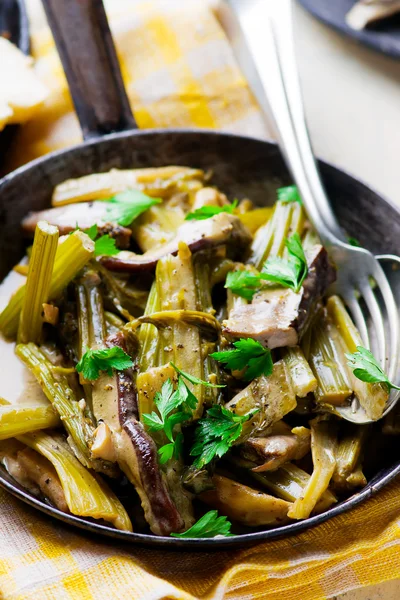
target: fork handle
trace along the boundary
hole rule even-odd
[[[229,0],[237,16],[259,77],[258,85],[254,92],[264,113],[268,111],[274,119],[282,153],[302,196],[307,212],[322,240],[328,242],[331,234],[344,241],[346,240],[332,210],[321,180],[312,149],[306,123],[300,86],[297,71],[293,39],[292,14],[292,0],[279,0],[279,3],[262,0],[246,0],[245,9],[235,11],[236,0]],[[263,89],[260,95],[260,82]]]

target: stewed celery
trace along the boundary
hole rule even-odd
[[[69,435],[68,441],[77,457],[83,465],[95,469],[96,471],[112,475],[115,470],[113,465],[99,459],[93,459],[90,450],[95,429],[94,424],[86,418],[73,390],[70,386],[66,375],[55,372],[52,364],[43,352],[33,343],[16,345],[16,353],[36,377],[46,396],[58,413],[63,424]]]
[[[157,265],[156,274],[157,289],[161,311],[176,310],[196,310],[197,302],[195,279],[191,252],[186,244],[180,243],[177,257],[168,255],[160,260]],[[194,325],[188,325],[182,322],[177,322],[169,328],[159,331],[160,341],[160,364],[165,364],[171,361],[180,369],[200,379],[204,379],[203,358],[201,350],[201,339],[199,329]],[[196,384],[187,384],[198,400],[198,405],[192,417],[197,418],[202,414],[204,396],[204,387]]]
[[[294,502],[302,497],[304,491],[310,479],[310,475],[305,471],[294,464],[289,462],[281,466],[277,471],[265,473],[257,473],[250,471],[249,472],[259,485],[267,489],[275,495],[289,502]],[[321,495],[314,508],[313,512],[317,513],[325,511],[333,504],[337,502],[335,495],[328,489]]]
[[[332,480],[339,489],[344,489],[356,487],[357,481],[362,483],[365,478],[362,474],[361,464],[360,463],[371,428],[367,425],[357,425],[350,423],[345,423],[345,431],[338,445],[336,455],[336,465]]]
[[[334,325],[328,318],[324,310],[312,327],[309,361],[318,383],[318,386],[315,391],[315,397],[318,403],[332,405],[339,405],[344,403],[352,394],[352,389],[348,379],[346,363],[338,333]]]
[[[388,399],[388,391],[386,386],[378,383],[367,383],[360,380],[354,376],[351,370],[347,367],[348,375],[351,387],[359,401],[361,406],[371,420],[378,420],[382,415]],[[343,351],[347,353],[354,353],[358,346],[363,346],[362,341],[359,333],[351,319],[341,299],[337,296],[331,296],[327,301],[327,309],[328,315],[339,332]]]
[[[243,424],[242,432],[236,443],[241,443],[250,435],[256,432],[263,431],[281,419],[296,407],[296,398],[287,368],[282,359],[274,364],[273,371],[269,377],[262,376],[255,379],[246,387],[229,401],[226,405],[226,408],[242,416],[255,409],[260,409],[251,419]]]
[[[27,279],[25,286],[25,292],[18,330],[18,342],[24,343],[33,342],[37,343],[40,341],[43,324],[43,306],[49,299],[50,286],[59,236],[57,227],[50,225],[45,221],[39,221],[36,227],[31,257],[29,263],[29,269]]]
[[[335,469],[336,463],[337,439],[337,424],[333,421],[324,417],[317,417],[310,422],[311,432],[311,444],[313,464],[313,472],[303,491],[302,495],[298,498],[290,508],[288,512],[288,516],[294,519],[301,519],[308,518],[327,489]]]
[[[288,368],[296,396],[303,398],[307,396],[310,392],[314,392],[316,390],[318,383],[306,359],[302,350],[299,346],[293,346],[295,347],[287,348],[283,353],[283,359]]]
[[[60,241],[56,253],[48,297],[50,299],[56,299],[68,284],[79,272],[92,257],[94,252],[94,243],[87,235],[80,231],[75,231],[73,234]],[[6,307],[0,315],[0,331],[7,337],[15,337],[17,333],[21,311],[26,293],[26,283],[19,288],[11,298]]]
[[[59,426],[61,423],[58,415],[51,405],[24,405],[26,404],[16,405],[10,404],[0,399],[0,440],[4,440],[26,433],[38,430]]]
[[[173,166],[156,168],[119,170],[115,168],[108,172],[88,175],[75,179],[69,179],[56,186],[53,193],[52,202],[53,207],[72,203],[83,202],[108,198],[117,193],[129,189],[138,189],[149,196],[164,197],[180,190],[186,184],[197,182],[201,185],[205,175],[203,171],[186,167]]]
[[[71,513],[80,516],[91,517],[95,519],[102,519],[113,524],[116,528],[121,530],[132,531],[132,526],[129,516],[120,501],[100,477],[90,472],[79,462],[61,436],[51,436],[43,432],[38,432],[18,436],[18,440],[46,457],[55,468],[65,495],[65,499]]]

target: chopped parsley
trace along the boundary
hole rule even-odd
[[[199,420],[195,432],[194,443],[189,454],[195,457],[193,465],[197,468],[201,468],[210,462],[216,457],[221,457],[226,453],[241,434],[244,423],[254,416],[259,410],[258,408],[251,411],[245,415],[241,416],[236,414],[220,405],[216,405],[207,410],[207,416]]]
[[[390,391],[391,388],[400,390],[400,388],[391,382],[390,381],[377,360],[369,350],[361,346],[357,346],[357,352],[351,353],[345,355],[348,360],[348,365],[352,368],[354,376],[363,381],[369,383],[381,383],[386,385]]]
[[[107,209],[107,219],[120,225],[127,227],[139,216],[144,212],[153,206],[162,202],[160,198],[149,197],[138,190],[130,189],[117,194],[106,200],[110,205]]]
[[[241,339],[233,343],[235,349],[231,350],[216,352],[210,354],[211,357],[224,364],[233,371],[237,370],[241,371],[245,369],[244,378],[245,381],[250,381],[262,375],[269,376],[272,372],[273,368],[273,364],[270,350],[262,346],[261,343],[251,338]]]
[[[204,220],[212,217],[218,214],[223,213],[228,213],[232,215],[238,204],[238,200],[234,200],[233,204],[228,204],[221,206],[204,206],[199,208],[194,211],[187,214],[184,220]]]
[[[231,525],[226,516],[218,516],[217,510],[211,510],[204,515],[191,527],[183,533],[171,533],[170,536],[178,538],[212,538],[218,536],[231,536],[230,529],[231,531]]]
[[[77,372],[82,373],[85,380],[90,381],[96,380],[100,377],[100,372],[105,372],[110,376],[112,376],[113,370],[124,370],[133,366],[133,362],[129,356],[123,349],[117,346],[111,348],[95,349],[87,349],[78,363],[76,367]]]

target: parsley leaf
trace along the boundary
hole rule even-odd
[[[207,410],[207,417],[199,420],[195,432],[194,439],[194,443],[189,454],[196,457],[193,464],[197,468],[201,468],[207,464],[215,457],[221,457],[229,450],[231,446],[239,437],[242,431],[243,423],[253,417],[260,409],[255,409],[243,416],[237,415],[221,406],[222,405],[216,405]]]
[[[196,385],[197,384],[205,386],[205,387],[218,388],[226,387],[225,385],[215,384],[202,380],[192,375],[181,370],[172,362],[170,362],[171,365],[183,379],[185,379],[192,383]]]
[[[369,350],[361,346],[357,346],[357,352],[345,354],[345,355],[348,360],[348,364],[352,369],[355,376],[362,381],[369,383],[381,383],[386,384],[389,390],[392,388],[400,391],[400,387],[396,386],[390,381],[377,360]]]
[[[100,237],[99,239],[95,240],[95,244],[94,253],[95,256],[113,256],[119,253],[119,249],[116,246],[116,239],[112,238],[107,234]]]
[[[116,243],[115,239],[111,238],[109,234],[106,234],[95,240],[98,235],[98,226],[95,224],[88,229],[84,230],[84,232],[91,240],[95,242],[94,253],[95,256],[105,256],[103,255],[113,256],[119,253],[119,249],[116,248]],[[75,232],[80,230],[77,224],[75,230],[71,231],[69,235]]]
[[[297,186],[291,185],[292,186],[280,187],[277,191],[278,200],[282,203],[287,204],[285,203],[297,202],[302,205],[302,200],[299,193]]]
[[[140,190],[129,189],[114,196],[106,200],[110,205],[107,209],[107,216],[108,220],[115,222],[122,226],[128,226],[141,214],[153,206],[162,202],[161,198],[153,198],[146,195],[139,191]]]
[[[273,364],[270,350],[262,346],[261,343],[251,338],[241,339],[233,343],[234,350],[221,351],[210,354],[211,357],[224,364],[233,371],[246,369],[244,376],[244,381],[250,381],[257,377],[263,375],[267,376],[271,374],[273,369]]]
[[[183,443],[183,436],[180,432],[175,439],[173,432],[175,426],[190,419],[192,415],[190,411],[195,409],[197,405],[197,399],[188,388],[181,377],[179,377],[176,391],[174,390],[172,381],[169,378],[163,385],[160,392],[156,393],[154,401],[159,413],[153,412],[149,414],[143,414],[142,419],[150,432],[155,431],[164,431],[169,442],[159,448],[160,463],[164,464],[173,457],[177,458],[181,455]],[[178,407],[179,411],[175,412]]]
[[[299,234],[297,232],[287,239],[285,244],[287,248],[289,255],[288,259],[275,257],[267,260],[264,264],[259,278],[281,284],[282,286],[292,288],[295,292],[299,291],[308,272],[307,263]]]
[[[105,372],[112,377],[113,369],[120,370],[124,370],[133,366],[133,363],[130,357],[126,354],[122,348],[116,346],[111,348],[95,349],[87,349],[79,362],[76,366],[76,370],[80,373],[82,373],[85,380],[90,381],[98,379],[101,371]]]
[[[203,206],[199,208],[194,211],[187,214],[184,220],[204,220],[212,217],[218,214],[223,213],[228,213],[232,215],[238,204],[238,200],[234,200],[233,204],[228,204],[221,206]]]
[[[356,247],[361,247],[361,245],[359,241],[355,238],[350,236],[348,236],[347,241],[349,245]]]
[[[183,533],[171,533],[170,536],[178,538],[212,538],[218,536],[231,536],[230,529],[231,531],[231,525],[226,516],[218,516],[218,510],[211,510],[204,515],[191,527]]]
[[[236,271],[228,272],[225,284],[225,288],[231,289],[233,293],[234,293],[250,301],[253,297],[260,287],[260,275],[244,270],[240,270]]]
[[[89,236],[92,241],[96,241],[95,240],[98,234],[98,228],[96,224],[95,224],[90,227],[90,228],[85,230],[84,233]],[[76,226],[76,230],[79,230],[79,228],[80,227]]]

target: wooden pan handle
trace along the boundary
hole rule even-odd
[[[52,31],[67,79],[84,138],[89,139],[110,133],[137,128],[124,87],[112,37],[102,1],[98,0],[42,0],[49,25]]]

